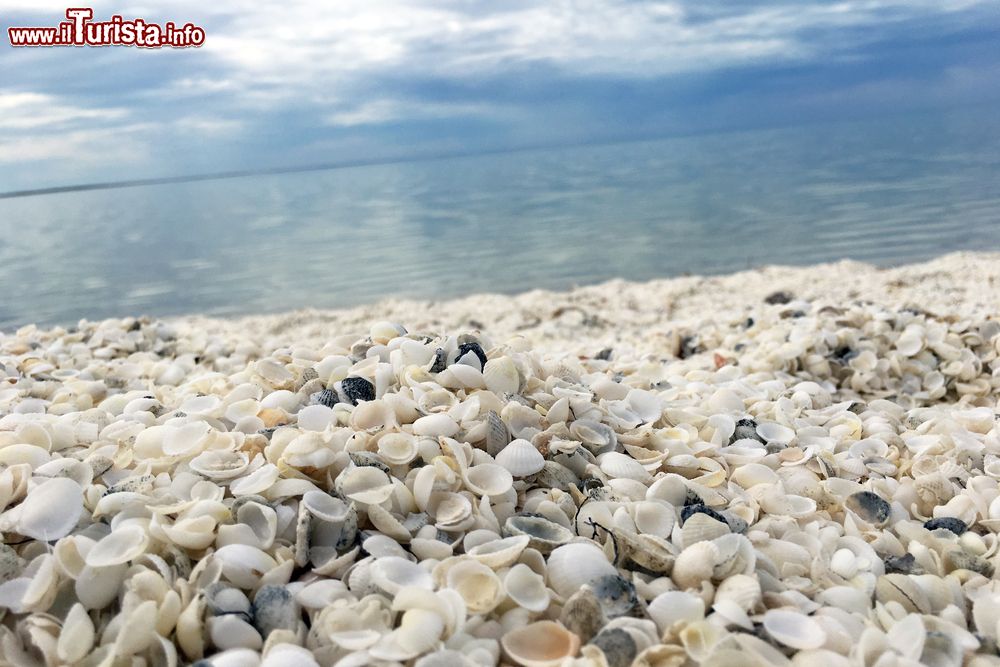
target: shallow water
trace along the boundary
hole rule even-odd
[[[29,322],[62,323],[139,313],[161,316],[197,312],[222,315],[352,305],[392,295],[436,299],[483,291],[514,292],[538,287],[562,288],[620,277],[637,280],[691,273],[723,273],[769,263],[806,264],[848,257],[884,265],[923,260],[952,250],[1000,250],[1000,123],[985,115],[963,113],[712,135],[637,143],[542,150],[376,166],[51,195],[0,200],[0,326],[6,330]]]

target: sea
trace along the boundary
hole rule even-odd
[[[80,320],[143,314],[158,317],[197,313],[223,316],[269,313],[302,308],[337,308],[393,297],[439,300],[480,292],[514,293],[536,288],[563,289],[618,278],[644,280],[690,274],[721,274],[772,264],[805,265],[847,258],[887,266],[918,262],[957,250],[1000,250],[1000,116],[935,113],[614,143],[536,149],[360,166],[4,198],[0,202],[0,330],[10,331],[29,323],[71,325]]]

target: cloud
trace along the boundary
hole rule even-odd
[[[753,109],[811,108],[841,104],[852,90],[875,102],[883,92],[895,101],[916,77],[903,60],[886,65],[884,52],[897,42],[946,29],[962,33],[998,23],[988,0],[875,0],[731,2],[727,0],[636,1],[632,0],[347,0],[323,4],[305,0],[250,5],[237,0],[181,0],[156,6],[101,0],[94,5],[98,20],[114,13],[156,21],[192,22],[205,28],[208,38],[202,49],[141,51],[122,47],[103,49],[0,49],[5,86],[0,92],[0,160],[30,162],[37,168],[0,172],[0,182],[46,185],[54,175],[97,181],[147,165],[161,173],[198,167],[223,170],[250,162],[264,165],[322,158],[331,146],[344,147],[344,157],[426,150],[432,145],[494,148],[535,141],[579,141],[738,123],[754,116]],[[967,62],[972,51],[921,36],[932,48],[922,81],[939,81],[963,95],[977,95],[977,85],[997,77],[991,62]],[[49,0],[0,0],[5,25],[56,25],[66,6]],[[76,153],[100,143],[117,131],[141,154],[122,168],[118,151]],[[59,170],[45,168],[44,161],[59,161]]]

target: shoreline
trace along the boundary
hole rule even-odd
[[[797,300],[813,301],[818,306],[843,306],[865,300],[890,309],[911,305],[941,316],[957,315],[972,317],[1000,316],[1000,252],[956,252],[929,261],[886,268],[850,260],[806,266],[773,265],[721,275],[672,277],[640,282],[618,279],[568,290],[534,290],[517,294],[481,293],[440,301],[385,298],[368,304],[338,309],[303,309],[271,314],[216,317],[195,314],[162,319],[186,328],[212,330],[224,335],[250,336],[263,344],[271,340],[275,345],[314,344],[330,335],[365,331],[373,322],[388,320],[422,331],[479,329],[495,338],[523,335],[533,344],[549,351],[565,341],[577,352],[589,347],[624,344],[637,349],[663,332],[664,325],[735,324],[765,305],[763,300],[774,291],[787,291]]]

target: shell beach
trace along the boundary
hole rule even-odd
[[[634,283],[619,281],[562,292],[472,296],[448,302],[387,301],[343,311],[307,311],[228,320],[127,318],[52,328],[29,326],[0,336],[0,665],[419,666],[619,667],[813,665],[878,667],[1000,665],[1000,254],[953,254],[919,265],[880,269],[853,262]]]

